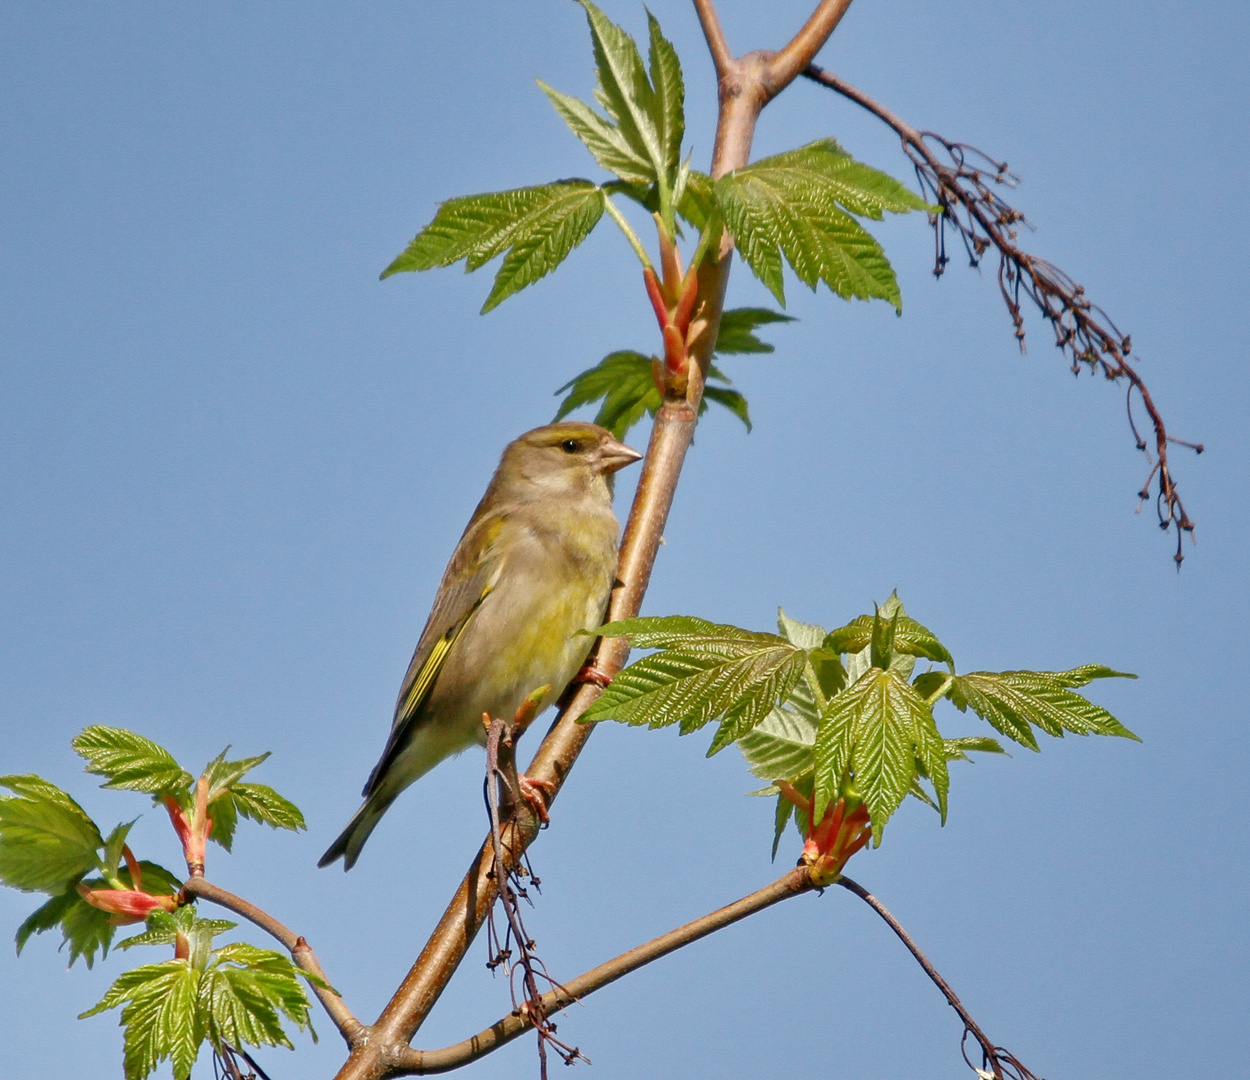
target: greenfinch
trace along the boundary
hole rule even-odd
[[[510,442],[443,575],[431,611],[400,690],[389,740],[363,791],[365,802],[318,863],[322,868],[343,857],[345,870],[354,866],[369,835],[397,795],[441,761],[487,739],[482,714],[510,720],[527,696],[546,685],[539,709],[556,700],[584,663],[594,638],[578,632],[601,626],[616,568],[619,525],[612,509],[612,475],[642,457],[599,425],[565,421],[535,429]]]

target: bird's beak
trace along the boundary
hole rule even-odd
[[[606,473],[613,473],[641,459],[644,455],[615,439],[610,439],[601,446],[599,460],[602,471]]]

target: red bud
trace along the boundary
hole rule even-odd
[[[681,333],[685,337],[688,331],[691,319],[698,297],[698,275],[692,271],[683,282],[679,299],[672,320]]]
[[[667,326],[670,320],[670,316],[661,285],[657,276],[652,268],[648,267],[643,270],[645,286],[660,328]]]
[[[126,925],[144,921],[152,911],[159,909],[172,912],[177,906],[177,898],[173,896],[154,896],[137,890],[115,889],[89,889],[80,882],[78,892],[89,905],[112,914],[110,922],[115,925]]]

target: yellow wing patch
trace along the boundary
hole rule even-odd
[[[415,678],[404,701],[397,728],[413,718],[427,699],[446,659],[454,645],[487,595],[492,591],[494,585],[487,585],[478,599],[460,621],[454,625],[436,642]]]

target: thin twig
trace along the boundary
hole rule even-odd
[[[542,997],[543,1009],[549,1014],[559,1010],[657,959],[784,900],[815,890],[805,866],[790,871],[775,882],[740,900],[633,949],[584,973]],[[534,1025],[529,1011],[515,1010],[482,1032],[453,1046],[431,1051],[408,1050],[397,1059],[395,1074],[420,1075],[449,1071],[485,1056],[529,1030]]]
[[[294,964],[326,983],[331,984],[314,952],[304,937],[298,935],[262,909],[200,877],[193,877],[183,884],[183,891],[186,895],[206,900],[232,911],[256,925],[281,943],[290,952]],[[367,1035],[367,1028],[356,1019],[339,994],[335,991],[310,983],[312,989],[349,1046],[354,1047]]]
[[[882,919],[902,942],[959,1016],[964,1026],[964,1033],[961,1043],[964,1058],[971,1068],[984,1077],[987,1072],[992,1080],[1039,1080],[1008,1051],[992,1042],[972,1018],[958,997],[899,922],[877,898],[852,879],[842,876],[835,882],[865,901]],[[982,1064],[980,1069],[968,1059],[965,1044],[970,1033],[981,1048]]]
[[[1171,437],[1145,383],[1128,359],[1131,349],[1131,336],[1122,333],[1103,309],[1089,302],[1082,287],[1056,266],[1023,250],[1017,242],[1019,226],[1028,226],[1025,216],[1005,201],[996,189],[1016,187],[1020,179],[1003,163],[974,148],[916,128],[848,82],[811,63],[802,74],[863,107],[891,127],[900,138],[925,195],[932,198],[941,210],[930,218],[935,230],[935,275],[941,276],[947,263],[945,229],[955,228],[973,266],[978,266],[983,255],[993,246],[999,255],[998,278],[1000,292],[1010,314],[1021,351],[1025,350],[1025,331],[1020,299],[1023,292],[1052,327],[1057,347],[1071,360],[1071,371],[1100,371],[1108,380],[1128,382],[1128,418],[1138,448],[1152,465],[1141,498],[1148,499],[1151,480],[1157,475],[1156,511],[1161,529],[1176,527],[1175,562],[1182,563],[1184,535],[1193,536],[1194,524],[1187,515],[1170,471],[1168,444],[1182,445],[1201,454],[1204,446]],[[1133,422],[1131,406],[1136,392],[1154,428],[1155,460]]]
[[[579,1060],[590,1062],[578,1049],[557,1038],[555,1025],[550,1022],[538,984],[541,979],[551,990],[563,990],[534,951],[536,946],[525,927],[520,901],[532,902],[522,878],[527,876],[531,888],[539,885],[526,856],[518,860],[507,857],[502,838],[505,818],[522,811],[522,788],[516,765],[516,743],[534,717],[536,702],[531,698],[521,705],[511,723],[484,715],[483,722],[488,721],[487,761],[485,795],[495,860],[494,880],[499,893],[497,907],[502,910],[508,927],[501,938],[494,924],[494,907],[487,923],[491,971],[502,968],[509,985],[514,1012],[528,1016],[536,1033],[540,1067],[540,1080],[548,1080],[548,1047],[568,1066]],[[519,973],[524,993],[523,1001],[517,1001],[516,978]],[[514,944],[518,957],[511,959]]]
[[[724,34],[713,0],[693,0],[694,6],[719,78],[723,78],[729,73],[734,59]]]

